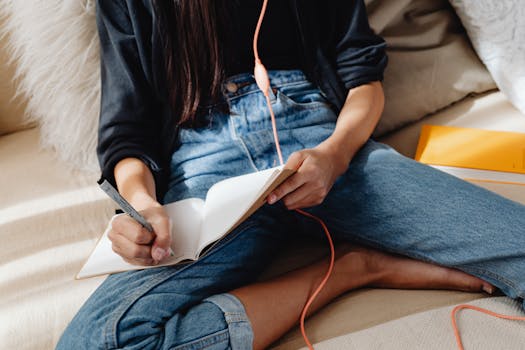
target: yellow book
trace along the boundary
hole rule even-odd
[[[423,125],[416,153],[415,159],[423,163],[434,166],[439,169],[468,180],[516,184],[525,185],[525,133],[509,132],[445,126]]]

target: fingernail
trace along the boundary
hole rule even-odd
[[[272,195],[269,196],[268,200],[269,204],[274,204],[276,200],[276,196],[272,194]]]
[[[166,250],[157,247],[153,249],[152,256],[155,259],[153,260],[159,261],[163,259],[166,255],[167,254]]]
[[[489,285],[483,285],[482,289],[484,289],[482,290],[489,294],[493,294],[494,290],[494,287]]]

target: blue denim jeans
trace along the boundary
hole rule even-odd
[[[525,207],[480,188],[404,157],[388,146],[369,140],[352,160],[346,173],[339,177],[323,203],[307,210],[323,219],[336,241],[350,241],[434,263],[459,269],[488,281],[513,298],[525,298]],[[324,233],[318,224],[278,203],[262,207],[198,261],[190,264],[114,274],[108,277],[86,302],[65,331],[58,345],[62,349],[251,349],[253,333],[242,303],[228,291],[255,281],[272,259],[290,242],[297,244],[306,236],[323,237]],[[224,84],[224,99],[230,113],[221,112],[219,106],[209,106],[206,127],[180,130],[180,147],[172,156],[170,185],[163,202],[169,202],[191,197],[205,197],[208,187],[222,179],[278,165],[269,116],[265,102],[249,73],[230,77]],[[314,147],[328,137],[334,129],[336,116],[323,94],[298,71],[272,71],[270,77],[273,89],[271,99],[276,115],[281,147],[285,159],[296,150]]]

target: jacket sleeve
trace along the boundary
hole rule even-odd
[[[338,8],[336,14],[336,69],[347,90],[369,82],[376,81],[382,81],[384,70],[387,64],[386,48],[386,44],[382,38],[374,33],[369,25],[365,5],[363,0],[336,0]]]
[[[98,135],[97,153],[103,177],[115,185],[115,181],[113,171],[116,164],[125,157],[133,157],[142,160],[151,170],[156,179],[160,175],[161,169],[159,165],[161,161],[159,148],[160,128],[160,117],[154,110],[154,97],[151,85],[147,78],[145,53],[140,51],[138,43],[139,34],[133,30],[140,27],[133,22],[127,2],[123,0],[98,0],[97,5],[97,24],[99,35],[101,51],[101,99]]]

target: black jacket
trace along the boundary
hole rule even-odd
[[[160,201],[166,188],[170,157],[174,149],[171,140],[175,132],[174,128],[168,128],[166,122],[169,118],[170,109],[166,94],[162,47],[151,0],[98,0],[97,5],[97,23],[101,47],[101,74],[102,84],[99,135],[97,151],[103,177],[114,183],[113,169],[117,162],[126,157],[134,157],[142,160],[149,166],[155,178],[157,189],[157,195]],[[370,30],[363,0],[288,0],[292,7],[301,37],[305,58],[305,73],[310,80],[317,84],[326,95],[337,112],[341,109],[349,89],[369,82],[382,80],[387,60],[384,41]]]

